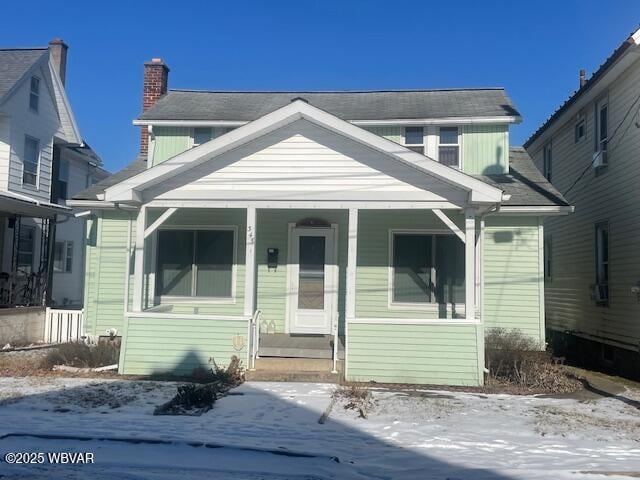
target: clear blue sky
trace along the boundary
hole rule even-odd
[[[346,0],[234,1],[64,1],[30,1],[6,0],[2,6],[1,46],[38,46],[59,35],[70,45],[67,88],[83,136],[103,158],[107,168],[115,172],[136,156],[139,130],[130,123],[140,113],[142,63],[152,57],[162,57],[171,68],[169,87],[200,89],[374,89],[505,86],[525,120],[512,129],[512,145],[520,145],[577,86],[579,68],[586,68],[589,74],[640,24],[640,0],[472,1],[350,1]]]

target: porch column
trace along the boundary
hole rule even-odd
[[[256,269],[256,253],[255,249],[256,221],[256,210],[253,206],[246,209],[246,228],[245,251],[245,280],[244,303],[244,315],[252,317],[255,311]]]
[[[475,320],[475,300],[476,268],[476,249],[475,226],[475,209],[466,209],[465,212],[465,316],[467,320]]]
[[[358,209],[350,209],[348,221],[348,246],[347,267],[346,290],[345,307],[347,320],[355,318],[356,310],[355,296],[356,286],[356,272],[357,250],[358,218]]]
[[[135,252],[134,275],[132,311],[141,313],[143,305],[143,299],[144,263],[144,250],[147,207],[143,205],[140,208],[136,222],[136,235]]]

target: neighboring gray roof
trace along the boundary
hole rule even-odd
[[[302,98],[312,105],[345,120],[422,119],[426,118],[520,116],[504,89],[500,88],[476,89],[408,90],[382,91],[341,91],[313,92],[303,91],[281,92],[235,92],[171,90],[153,106],[139,117],[140,120],[207,120],[230,121],[252,121],[290,103],[293,99]]]
[[[510,151],[510,174],[476,175],[475,177],[510,194],[512,198],[502,204],[510,206],[565,206],[569,205],[559,192],[544,178],[524,149],[520,147],[512,147]],[[146,169],[146,161],[143,156],[138,156],[133,162],[122,170],[74,196],[75,200],[98,200],[97,195],[103,193],[105,189],[137,174]]]
[[[13,87],[31,68],[47,52],[47,48],[32,48],[28,49],[0,49],[0,99],[2,99]]]
[[[80,200],[98,200],[97,195],[103,193],[105,189],[129,178],[147,169],[147,163],[145,157],[141,155],[139,155],[127,166],[121,170],[107,177],[85,190],[80,192],[73,197],[73,199]]]
[[[502,204],[506,206],[568,206],[569,204],[562,195],[540,172],[526,151],[521,147],[511,147],[509,153],[510,168],[508,174],[478,175],[474,176],[498,188],[511,195],[510,199]]]

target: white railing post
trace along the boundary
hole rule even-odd
[[[245,274],[244,309],[244,315],[248,317],[253,317],[255,309],[256,265],[256,253],[255,249],[256,235],[256,210],[253,206],[246,209],[246,228],[245,251]]]
[[[137,217],[136,226],[135,260],[134,267],[134,276],[133,295],[132,310],[136,312],[141,312],[143,308],[143,299],[144,265],[144,253],[146,218],[146,206],[141,206]]]
[[[356,315],[356,279],[357,257],[358,219],[358,209],[353,208],[349,209],[348,222],[348,241],[346,281],[345,316],[345,333],[347,330],[346,325],[349,321],[354,319]],[[339,336],[338,328],[336,327],[334,343],[334,373],[337,372],[337,360]],[[345,366],[348,359],[345,357]],[[348,340],[345,337],[345,342]]]
[[[44,343],[61,343],[80,340],[84,334],[84,310],[67,310],[51,308],[48,307],[45,312],[45,325],[43,339]]]

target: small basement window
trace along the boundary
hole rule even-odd
[[[235,230],[230,228],[222,229],[183,230],[175,229],[163,229],[158,232],[156,283],[157,295],[167,297],[198,297],[218,299],[231,299],[233,295],[233,286],[235,255]]]

